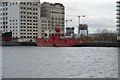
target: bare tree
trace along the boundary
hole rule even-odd
[[[116,38],[117,40],[116,36],[117,37],[115,33],[107,29],[102,29],[104,30],[99,31],[101,30],[97,30],[97,36],[95,36],[95,40],[98,41],[113,42],[116,42]]]

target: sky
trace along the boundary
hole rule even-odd
[[[79,24],[78,20],[78,16],[86,15],[84,16],[86,17],[81,17],[80,19],[80,23],[83,24],[87,24],[89,28],[88,27],[89,33],[96,33],[98,30],[99,28],[99,30],[108,29],[112,31],[116,31],[116,0],[43,0],[39,1],[42,3],[43,2],[58,3],[62,3],[65,7],[65,19],[68,20],[73,20],[68,22],[68,26],[66,27],[75,27],[75,33],[77,33],[77,29]]]

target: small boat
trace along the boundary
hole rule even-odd
[[[12,38],[12,32],[4,32],[6,33],[2,33],[2,41],[0,41],[0,45],[5,46],[20,46],[22,44],[20,42],[16,41]]]
[[[57,28],[56,26],[55,30],[56,34],[53,36],[54,35],[50,35],[48,39],[46,40],[39,38],[35,38],[35,43],[39,46],[53,47],[67,47],[78,46],[79,44],[79,46],[83,44],[83,41],[82,40],[78,40],[70,38],[61,38],[60,35],[60,28]]]

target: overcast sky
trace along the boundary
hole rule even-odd
[[[43,2],[58,3],[62,3],[65,7],[65,11],[66,19],[69,20],[70,20],[71,18],[72,22],[68,22],[68,26],[72,27],[72,26],[76,28],[75,30],[77,34],[78,20],[78,16],[81,15],[86,15],[86,17],[84,18],[81,17],[81,23],[85,23],[88,24],[89,28],[89,33],[94,33],[98,30],[96,29],[109,29],[113,31],[116,31],[116,22],[115,24],[116,20],[116,0],[41,0],[41,4]]]

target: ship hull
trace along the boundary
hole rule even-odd
[[[16,41],[2,41],[1,44],[3,46],[21,46],[21,43]]]
[[[46,40],[38,38],[35,39],[35,41],[38,46],[42,46],[53,47],[69,47],[74,46],[81,45],[84,43],[80,40],[79,40],[68,38],[61,38],[60,33],[60,28],[57,28],[56,26],[55,31],[56,32],[55,35],[51,36],[53,35],[49,35],[49,38]]]
[[[52,47],[69,47],[81,45],[83,44],[83,42],[79,40],[66,39],[60,40],[51,41],[47,40],[43,40],[38,38],[36,39],[35,40],[36,44],[39,46]]]

